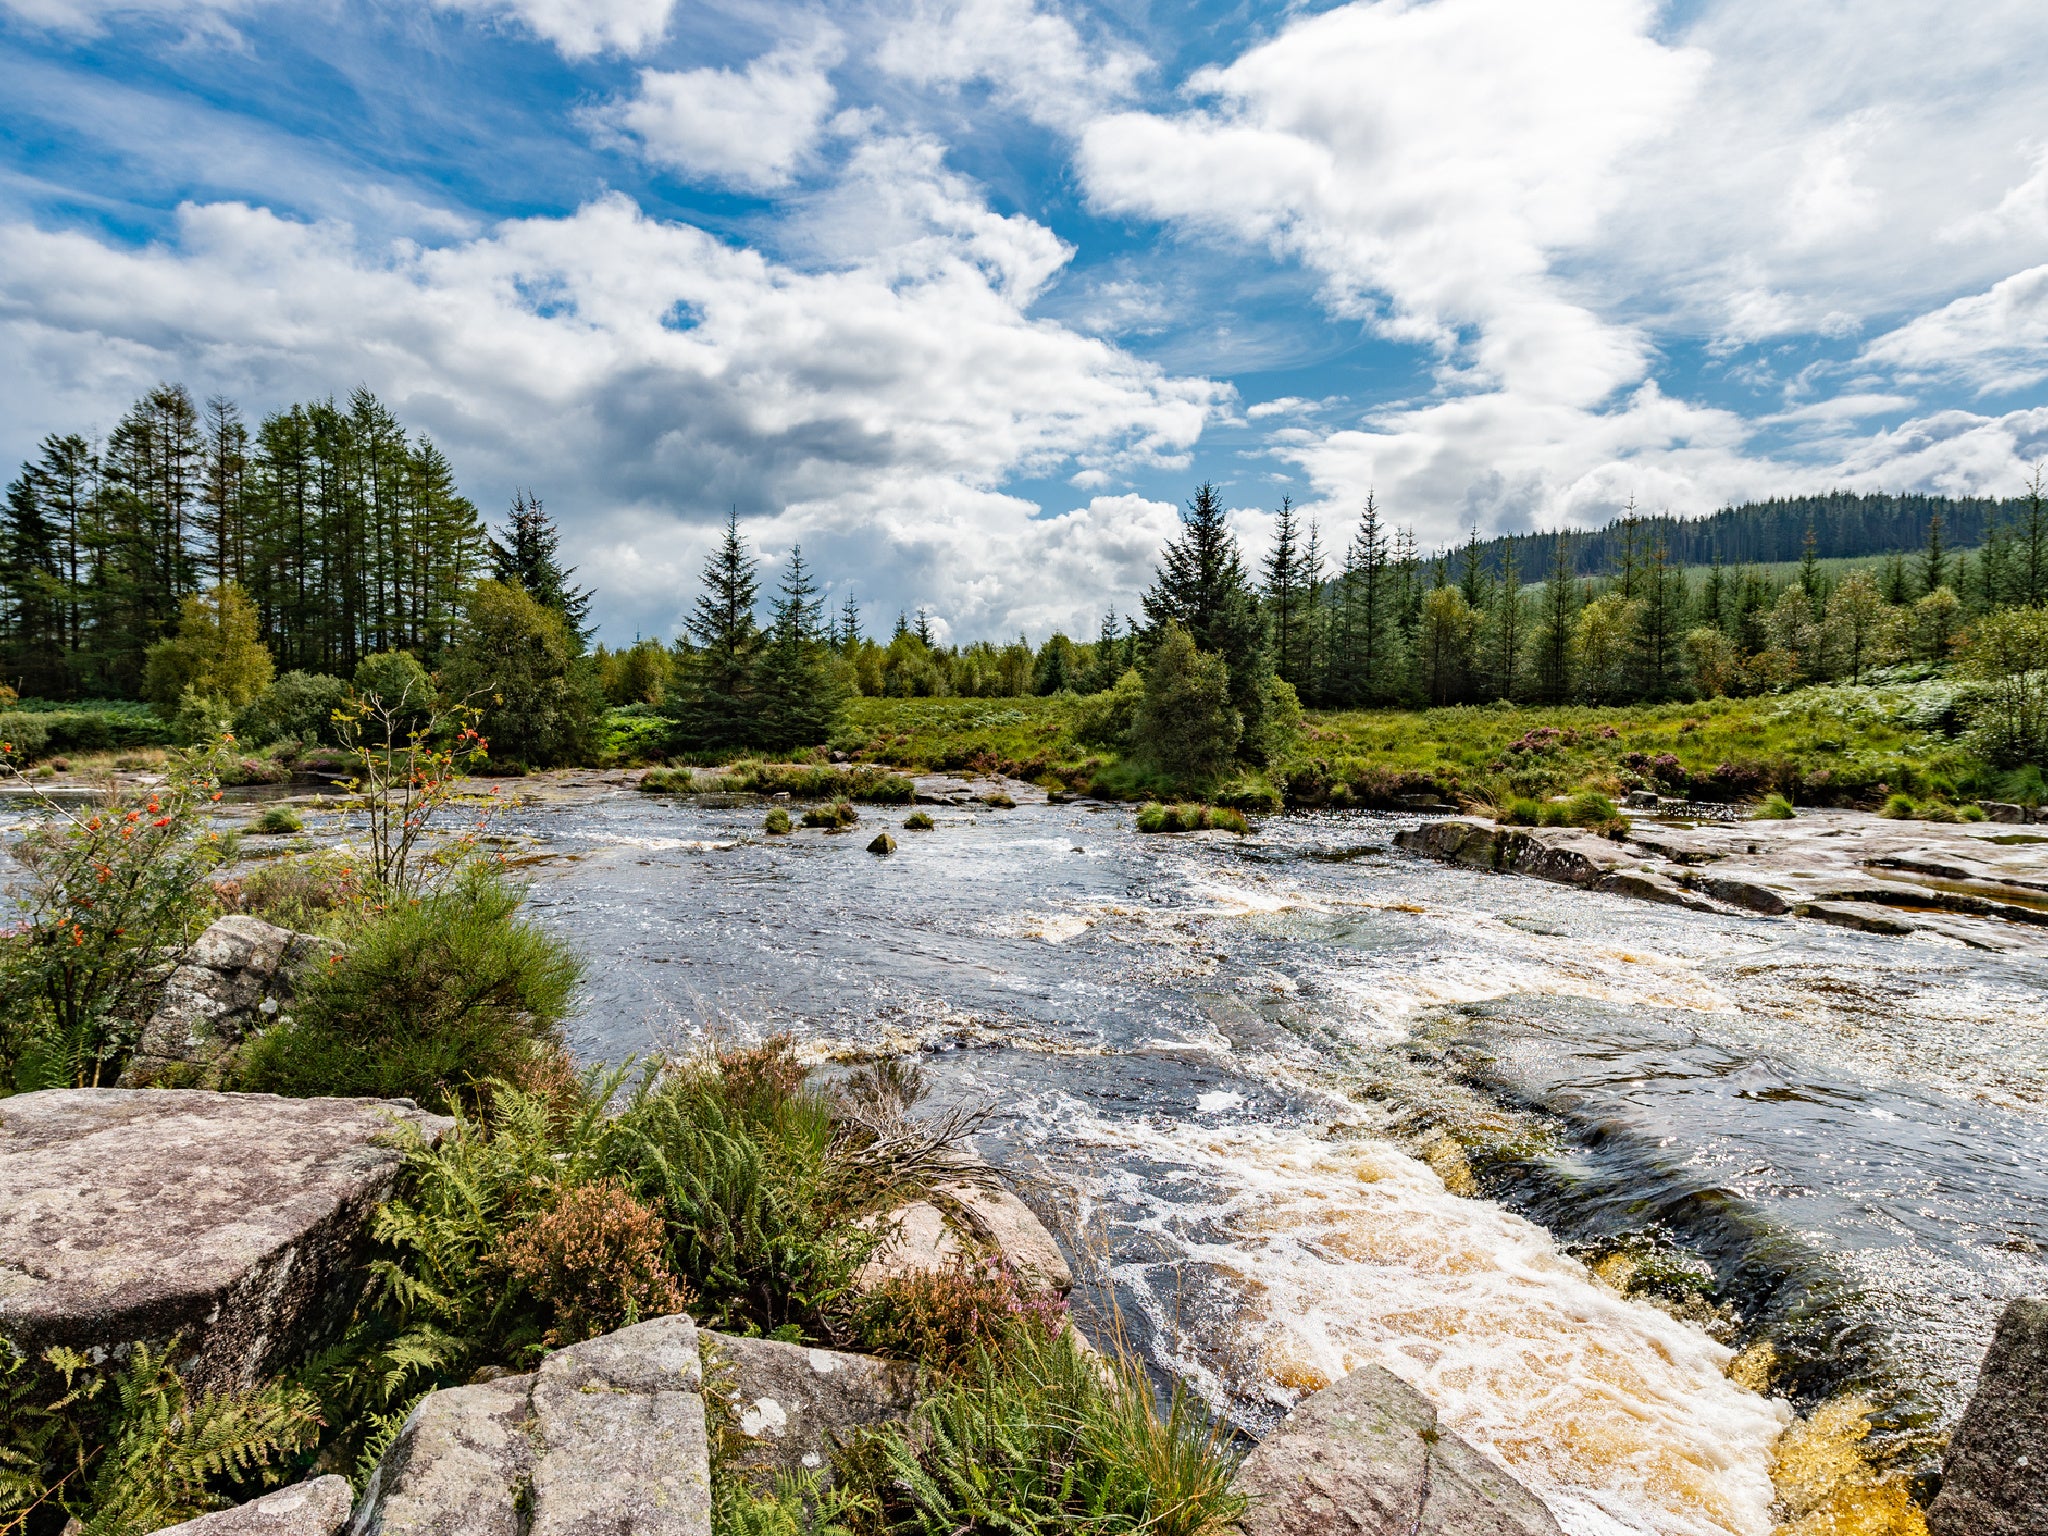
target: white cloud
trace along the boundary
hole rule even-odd
[[[664,37],[676,0],[428,0],[441,9],[493,17],[509,17],[540,38],[553,44],[566,58],[579,59],[611,51],[634,56]]]
[[[237,396],[253,409],[362,380],[443,442],[486,506],[516,484],[533,485],[563,517],[573,556],[603,589],[608,624],[664,630],[687,600],[712,519],[735,501],[768,541],[800,539],[823,571],[851,571],[872,600],[929,604],[970,635],[1020,622],[1079,624],[1156,552],[1160,522],[1152,506],[1109,496],[1053,519],[996,488],[1012,476],[1081,468],[1181,464],[1220,395],[1207,381],[1171,377],[1110,345],[1024,313],[1061,248],[1028,221],[1001,219],[947,181],[904,193],[931,213],[913,239],[876,247],[836,270],[798,270],[606,196],[565,217],[511,221],[466,242],[362,248],[344,224],[303,225],[237,203],[182,208],[175,241],[137,250],[17,223],[0,229],[0,343],[19,364],[0,383],[0,413],[18,454],[42,431],[109,424],[128,399],[161,376]]]
[[[1859,360],[1867,366],[1895,368],[1908,377],[1959,379],[1982,393],[2026,388],[2048,378],[2048,263],[2003,279],[1984,292],[1966,296],[1918,317],[1868,344]]]
[[[705,180],[765,191],[786,185],[819,136],[836,96],[828,74],[844,54],[837,34],[829,31],[812,41],[762,54],[741,70],[705,68],[681,72],[643,69],[636,96],[596,113],[597,121],[632,138],[647,159]]]
[[[676,0],[427,0],[437,9],[513,20],[573,60],[607,52],[637,53],[663,37]],[[160,17],[181,21],[190,35],[233,39],[229,18],[249,13],[269,0],[0,0],[0,7],[35,26],[84,35],[99,35],[113,18]]]
[[[882,70],[917,86],[955,88],[983,81],[1005,105],[1046,126],[1070,130],[1107,105],[1126,97],[1151,65],[1142,52],[1110,42],[1089,43],[1065,16],[1039,7],[1034,0],[918,0],[892,25],[875,56]]]

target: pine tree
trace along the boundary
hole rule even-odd
[[[1153,585],[1143,598],[1147,631],[1156,640],[1172,622],[1186,630],[1199,650],[1222,657],[1229,674],[1231,703],[1242,721],[1242,748],[1252,761],[1262,760],[1269,682],[1273,667],[1266,630],[1234,536],[1229,532],[1217,488],[1205,481],[1183,513],[1181,536],[1167,546]]]
[[[934,632],[931,627],[928,609],[921,605],[917,608],[914,632],[918,640],[928,649],[933,648],[935,644]]]
[[[1696,613],[1699,625],[1725,631],[1725,613],[1728,597],[1728,584],[1718,549],[1700,592]]]
[[[1469,609],[1475,613],[1483,613],[1490,605],[1490,578],[1484,566],[1476,526],[1469,531],[1468,539],[1461,552],[1460,588]]]
[[[709,749],[749,744],[756,724],[755,667],[762,641],[754,610],[760,593],[755,560],[739,530],[735,511],[729,517],[722,540],[702,570],[703,589],[685,626],[695,643],[672,713],[692,746]]]
[[[1304,656],[1301,666],[1303,682],[1298,690],[1306,703],[1325,704],[1333,702],[1328,677],[1329,671],[1330,629],[1324,553],[1321,546],[1319,522],[1312,521],[1301,559],[1301,567],[1304,596]]]
[[[756,661],[753,693],[756,709],[747,737],[748,743],[778,751],[825,742],[845,705],[847,689],[823,632],[822,599],[797,545],[792,551],[773,606],[770,629]]]
[[[2012,601],[2017,605],[2030,608],[2048,607],[2048,497],[2044,497],[2043,468],[2037,464],[2029,481],[2026,512],[2014,539],[2008,581]]]
[[[1937,511],[1930,519],[1926,543],[1920,562],[1921,591],[1923,595],[1950,583],[1941,516]],[[1808,595],[1818,600],[1818,596],[1809,585]]]
[[[1625,601],[1636,597],[1641,555],[1639,544],[1641,520],[1635,509],[1635,499],[1631,495],[1619,523],[1621,538],[1618,591]]]
[[[1492,645],[1492,665],[1493,679],[1499,698],[1514,699],[1525,653],[1527,623],[1522,588],[1513,540],[1503,546],[1503,568],[1489,616]]]
[[[1264,567],[1266,601],[1271,611],[1276,673],[1300,690],[1304,683],[1304,586],[1299,535],[1291,498],[1284,495],[1278,510],[1274,541]]]
[[[1347,700],[1364,704],[1385,704],[1396,698],[1398,670],[1393,584],[1390,577],[1389,543],[1378,512],[1374,494],[1369,492],[1347,559],[1346,632],[1349,643],[1345,679]]]
[[[1632,636],[1635,683],[1641,696],[1656,703],[1671,698],[1678,690],[1681,673],[1681,645],[1687,604],[1683,572],[1670,565],[1668,547],[1660,541],[1652,550],[1643,568]]]
[[[860,644],[861,638],[858,603],[850,590],[841,608],[837,645],[842,655],[852,656]]]
[[[1901,552],[1894,551],[1888,558],[1884,566],[1880,586],[1880,592],[1885,602],[1892,607],[1903,607],[1912,601],[1911,587],[1904,556]]]
[[[1119,620],[1115,608],[1105,609],[1099,625],[1093,664],[1087,677],[1086,688],[1091,693],[1100,693],[1113,688],[1124,670]]]
[[[1566,702],[1573,694],[1572,639],[1578,609],[1576,584],[1573,578],[1569,535],[1561,531],[1553,539],[1552,560],[1542,592],[1539,616],[1532,641],[1537,692],[1543,701],[1555,704]]]
[[[559,530],[545,512],[541,500],[521,490],[515,497],[501,541],[495,534],[488,540],[493,579],[523,588],[541,604],[562,615],[578,645],[586,644],[594,631],[588,617],[593,594],[568,583],[575,570],[559,565]]]

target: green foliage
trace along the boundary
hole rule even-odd
[[[781,835],[789,833],[792,828],[791,819],[786,809],[777,805],[769,810],[764,820],[764,831],[771,835]]]
[[[691,793],[697,788],[692,771],[687,768],[654,768],[643,775],[638,784],[639,791],[649,793]]]
[[[1019,1342],[1047,1344],[1068,1325],[1067,1306],[1058,1296],[1033,1291],[1000,1259],[962,1257],[945,1270],[915,1272],[893,1278],[859,1300],[853,1323],[863,1348],[893,1358],[909,1360],[939,1371],[951,1372],[974,1364],[985,1354],[1007,1355]]]
[[[1136,821],[1137,830],[1141,832],[1179,832],[1203,830],[1226,830],[1242,835],[1248,833],[1250,827],[1242,813],[1234,809],[1203,804],[1168,804],[1150,803],[1142,807]]]
[[[1093,746],[1121,749],[1131,744],[1145,695],[1145,678],[1134,668],[1126,668],[1111,687],[1082,701],[1074,714],[1073,733],[1077,740]]]
[[[350,934],[348,951],[302,982],[295,1016],[254,1041],[242,1070],[242,1087],[294,1096],[408,1097],[438,1112],[458,1103],[474,1105],[489,1079],[519,1080],[531,1071],[534,1061],[559,1050],[557,1032],[583,968],[568,946],[537,926],[514,918],[522,893],[485,872],[473,870],[445,891],[393,905]]]
[[[273,663],[269,652],[260,639],[257,612],[246,594],[234,582],[223,582],[205,593],[195,593],[183,599],[176,635],[148,648],[142,694],[166,710],[174,709],[186,691],[223,700],[232,710],[254,701],[272,681]]]
[[[658,761],[668,753],[673,728],[671,722],[652,706],[635,704],[605,711],[597,724],[596,762],[605,766],[633,766]],[[601,654],[592,664],[601,671],[604,659]]]
[[[332,716],[343,703],[348,687],[340,678],[295,669],[278,677],[254,700],[233,717],[236,737],[256,747],[282,740],[295,740],[305,745],[336,744]]]
[[[766,763],[753,760],[742,760],[731,765],[717,781],[721,791],[767,795],[785,793],[796,799],[833,799],[885,804],[907,804],[914,798],[915,780],[871,766],[840,767],[819,765]]]
[[[1184,630],[1194,649],[1221,662],[1227,710],[1233,719],[1226,755],[1241,750],[1249,762],[1264,763],[1273,661],[1265,621],[1215,486],[1204,482],[1183,513],[1181,533],[1162,553],[1154,584],[1144,597],[1145,622],[1156,648],[1166,649],[1174,629]],[[1150,751],[1176,751],[1192,743],[1174,736],[1154,737],[1150,726],[1140,725]],[[1180,757],[1163,758],[1167,771],[1202,777],[1214,776],[1180,766]],[[1152,679],[1148,672],[1147,712],[1154,711]],[[1205,746],[1214,725],[1202,733]]]
[[[1797,813],[1792,804],[1781,794],[1774,793],[1767,796],[1753,813],[1753,819],[1762,820],[1773,820],[1794,819]]]
[[[304,831],[305,825],[304,820],[294,808],[284,805],[274,805],[265,809],[252,823],[253,829],[264,834],[294,834]]]
[[[412,652],[403,649],[372,653],[361,658],[353,671],[352,684],[355,693],[368,700],[373,700],[405,722],[416,723],[425,718],[436,702],[438,691],[428,670]]]
[[[35,762],[53,756],[172,745],[175,736],[160,714],[148,705],[99,700],[71,705],[54,705],[45,701],[23,700],[0,712],[0,740],[10,744],[15,762]]]
[[[206,809],[215,799],[220,750],[176,754],[161,785],[130,800],[116,797],[84,809],[49,803],[45,817],[9,850],[24,874],[11,890],[18,920],[0,940],[0,1065],[19,1088],[86,1086],[112,1081],[133,1043],[137,994],[148,972],[194,936],[203,920],[203,877],[220,861],[222,841],[206,827]]]
[[[1125,1360],[1108,1367],[1114,1381],[1105,1385],[1103,1361],[1080,1350],[1070,1333],[1040,1342],[1026,1332],[1001,1354],[983,1353],[976,1368],[925,1397],[908,1427],[880,1430],[866,1481],[884,1507],[885,1529],[922,1536],[955,1536],[962,1531],[997,1531],[1036,1536],[1079,1530],[1149,1536],[1223,1536],[1243,1513],[1247,1502],[1229,1487],[1237,1467],[1224,1427],[1209,1418],[1191,1393],[1177,1385],[1163,1414],[1142,1369]],[[841,1461],[842,1483],[859,1472]]]
[[[473,702],[482,712],[481,728],[495,758],[536,768],[586,761],[595,751],[597,722],[602,703],[592,666],[579,657],[580,644],[561,613],[542,604],[525,590],[494,580],[474,586],[456,645],[450,651],[445,669],[447,689],[452,698]]]
[[[2026,766],[2048,767],[2048,608],[2015,608],[1987,615],[1972,625],[1961,650],[1961,668],[1974,685],[1968,699],[1972,745],[1995,766],[2006,768]]]
[[[138,1342],[118,1369],[56,1347],[34,1362],[0,1337],[0,1534],[51,1536],[71,1520],[83,1536],[139,1536],[244,1499],[284,1477],[290,1456],[312,1447],[320,1426],[315,1399],[301,1388],[276,1382],[234,1393],[191,1393],[174,1367],[175,1343],[163,1350]]]
[[[1140,754],[1169,777],[1188,784],[1212,783],[1233,763],[1242,729],[1242,718],[1232,704],[1230,675],[1222,657],[1200,653],[1188,631],[1169,621],[1156,647],[1146,674],[1145,691],[1133,738]]]
[[[903,829],[923,831],[935,829],[935,822],[928,812],[921,811],[915,811],[902,822]]]
[[[808,808],[802,812],[801,824],[807,827],[840,830],[851,827],[858,822],[858,814],[849,802],[841,801],[825,806]]]

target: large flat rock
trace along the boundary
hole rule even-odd
[[[730,1467],[765,1480],[780,1472],[820,1472],[827,1468],[833,1451],[860,1430],[906,1418],[917,1401],[915,1368],[902,1362],[762,1339],[705,1334],[708,1390],[723,1400],[731,1426]]]
[[[190,1091],[79,1089],[37,1092],[0,1100],[0,1332],[31,1351],[55,1344],[101,1349],[182,1335],[187,1379],[199,1386],[232,1387],[271,1375],[347,1317],[371,1213],[395,1185],[402,1157],[395,1129],[406,1123],[434,1136],[453,1123],[401,1100],[313,1099]]]
[[[1951,1439],[1945,1461],[1943,1487],[1927,1514],[1931,1536],[2037,1536],[2048,1531],[2048,1300],[2022,1299],[2009,1302],[2000,1318],[1974,1394]]]
[[[710,1536],[710,1483],[699,1340],[691,1319],[678,1315],[653,1320],[555,1352],[533,1374],[431,1393],[418,1403],[363,1491],[351,1529],[352,1536]]]
[[[1242,1464],[1235,1486],[1252,1500],[1241,1527],[1246,1536],[1563,1536],[1546,1506],[1503,1469],[1439,1423],[1432,1403],[1382,1367],[1366,1365],[1300,1403]]]
[[[282,1488],[247,1503],[162,1529],[155,1536],[337,1536],[349,1523],[353,1498],[348,1482],[340,1476],[328,1475]]]

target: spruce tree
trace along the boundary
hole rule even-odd
[[[1635,500],[1632,494],[1627,503],[1625,511],[1619,523],[1621,536],[1618,578],[1618,590],[1625,601],[1636,597],[1641,558],[1640,541],[1641,519],[1635,509]]]
[[[1347,595],[1349,642],[1347,694],[1351,701],[1363,704],[1385,704],[1397,695],[1396,638],[1393,583],[1390,578],[1390,548],[1373,493],[1369,491],[1348,557],[1349,588]]]
[[[488,546],[493,579],[520,587],[542,604],[561,615],[580,649],[594,632],[588,618],[592,594],[568,583],[575,570],[559,565],[559,531],[545,512],[541,500],[522,491],[516,495],[502,539],[491,535]]]
[[[1888,558],[1884,565],[1880,586],[1881,595],[1888,605],[1896,608],[1905,606],[1912,601],[1911,587],[1903,553],[1895,551]]]
[[[1167,546],[1153,586],[1143,598],[1147,631],[1156,642],[1170,623],[1182,626],[1199,650],[1222,657],[1230,678],[1230,701],[1243,723],[1241,751],[1254,762],[1263,760],[1268,685],[1273,673],[1267,633],[1235,539],[1227,526],[1220,496],[1212,484],[1205,482],[1182,514],[1182,535]]]
[[[1578,608],[1568,533],[1560,532],[1554,537],[1552,559],[1542,592],[1539,616],[1532,641],[1537,692],[1542,701],[1558,705],[1570,699],[1573,690],[1572,641]]]
[[[845,705],[847,689],[823,632],[822,604],[816,585],[796,545],[781,580],[766,640],[758,649],[753,682],[754,718],[747,737],[749,744],[780,751],[825,742]]]
[[[1086,681],[1087,691],[1095,694],[1114,688],[1124,669],[1119,620],[1115,609],[1111,607],[1105,610],[1099,625],[1094,660]]]
[[[729,517],[720,545],[706,561],[702,574],[703,589],[685,626],[696,647],[688,659],[672,712],[687,743],[696,748],[713,749],[749,744],[757,722],[758,702],[755,692],[755,668],[762,642],[755,614],[759,591],[756,562],[739,530],[735,511]]]
[[[1504,543],[1502,575],[1495,589],[1489,619],[1493,679],[1499,698],[1514,699],[1525,657],[1527,630],[1526,615],[1514,540]]]
[[[928,649],[933,648],[935,644],[934,634],[930,624],[929,610],[920,604],[916,612],[914,632],[918,640]]]
[[[861,642],[858,604],[850,590],[841,608],[837,641],[838,648],[842,655],[852,656]]]
[[[1921,592],[1922,596],[1950,583],[1941,514],[1937,511],[1931,517],[1925,546],[1920,561]],[[1809,585],[1808,590],[1809,597],[1817,596]]]
[[[1668,700],[1678,691],[1686,598],[1684,573],[1670,564],[1667,545],[1660,541],[1652,550],[1644,564],[1632,638],[1635,682],[1639,695],[1653,702]]]
[[[1320,539],[1319,523],[1312,520],[1301,558],[1301,566],[1304,595],[1304,655],[1301,665],[1303,683],[1298,690],[1305,702],[1318,705],[1332,702],[1329,682],[1330,627],[1328,608],[1329,589],[1325,579],[1325,561]]]
[[[1299,534],[1291,499],[1284,495],[1278,509],[1274,540],[1264,567],[1266,601],[1271,612],[1275,668],[1278,674],[1299,689],[1304,685],[1302,636],[1305,598]]]
[[[2043,469],[2037,464],[2028,485],[2026,511],[2014,538],[2007,580],[2012,601],[2017,605],[2030,608],[2048,607],[2048,497],[2044,497]]]

